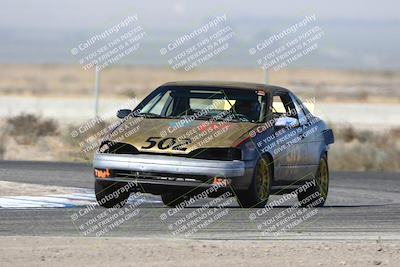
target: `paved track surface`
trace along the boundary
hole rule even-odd
[[[263,215],[257,215],[258,209],[240,209],[235,201],[231,202],[227,208],[217,210],[213,208],[200,211],[196,210],[208,201],[199,202],[193,207],[175,212],[162,206],[157,197],[145,196],[146,202],[135,207],[136,199],[131,200],[132,205],[123,210],[108,210],[98,207],[87,206],[71,208],[0,209],[0,235],[69,236],[94,236],[98,235],[111,236],[144,237],[186,237],[202,239],[380,239],[400,239],[400,174],[367,172],[360,173],[342,172],[333,172],[331,176],[330,191],[326,207],[307,212],[311,217],[296,225],[293,218],[292,226],[276,235],[276,231],[262,232],[279,221],[279,215],[284,213],[288,216],[302,209],[287,210],[297,201],[289,201]],[[8,181],[82,188],[93,188],[93,182],[91,166],[83,164],[44,162],[26,162],[0,161],[0,180]],[[208,212],[219,213],[221,217],[209,224],[198,228],[196,233],[191,232],[194,228],[188,219],[194,211],[197,215]],[[123,215],[113,221],[104,222],[105,217],[110,218],[119,212]],[[190,226],[178,234],[176,230],[183,225]],[[278,200],[279,196],[272,196],[271,201]],[[159,219],[166,213],[166,220]],[[123,217],[127,220],[117,222]],[[101,226],[94,230],[94,225]],[[254,221],[250,218],[256,214]]]

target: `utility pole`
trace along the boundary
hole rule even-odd
[[[265,84],[268,84],[268,77],[269,79],[268,74],[268,68],[265,68],[265,75],[264,73]]]
[[[96,119],[98,117],[98,113],[99,97],[99,82],[100,70],[98,66],[96,64],[95,69],[95,91],[94,108],[94,113]]]

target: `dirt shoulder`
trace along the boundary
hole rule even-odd
[[[249,266],[370,266],[397,266],[400,259],[400,241],[383,241],[379,244],[375,241],[208,241],[186,240],[160,239],[112,238],[54,237],[19,237],[0,237],[0,261],[2,266],[120,266]]]

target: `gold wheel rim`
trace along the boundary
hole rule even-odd
[[[323,158],[320,162],[320,164],[318,172],[319,191],[321,195],[325,200],[327,196],[327,195],[329,179],[328,169],[326,161]]]
[[[262,200],[267,200],[269,196],[269,192],[270,174],[269,168],[267,160],[263,159],[262,159],[258,162],[256,170],[256,185],[257,193],[258,197]]]

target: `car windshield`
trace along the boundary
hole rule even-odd
[[[263,120],[265,111],[265,92],[261,90],[227,89],[199,89],[181,88],[162,88],[152,93],[150,98],[145,99],[140,106],[139,116],[144,116],[150,118],[184,118],[189,116],[196,120],[207,120],[211,119],[218,120],[224,120],[228,117],[235,122],[239,121],[246,122],[259,122]]]

